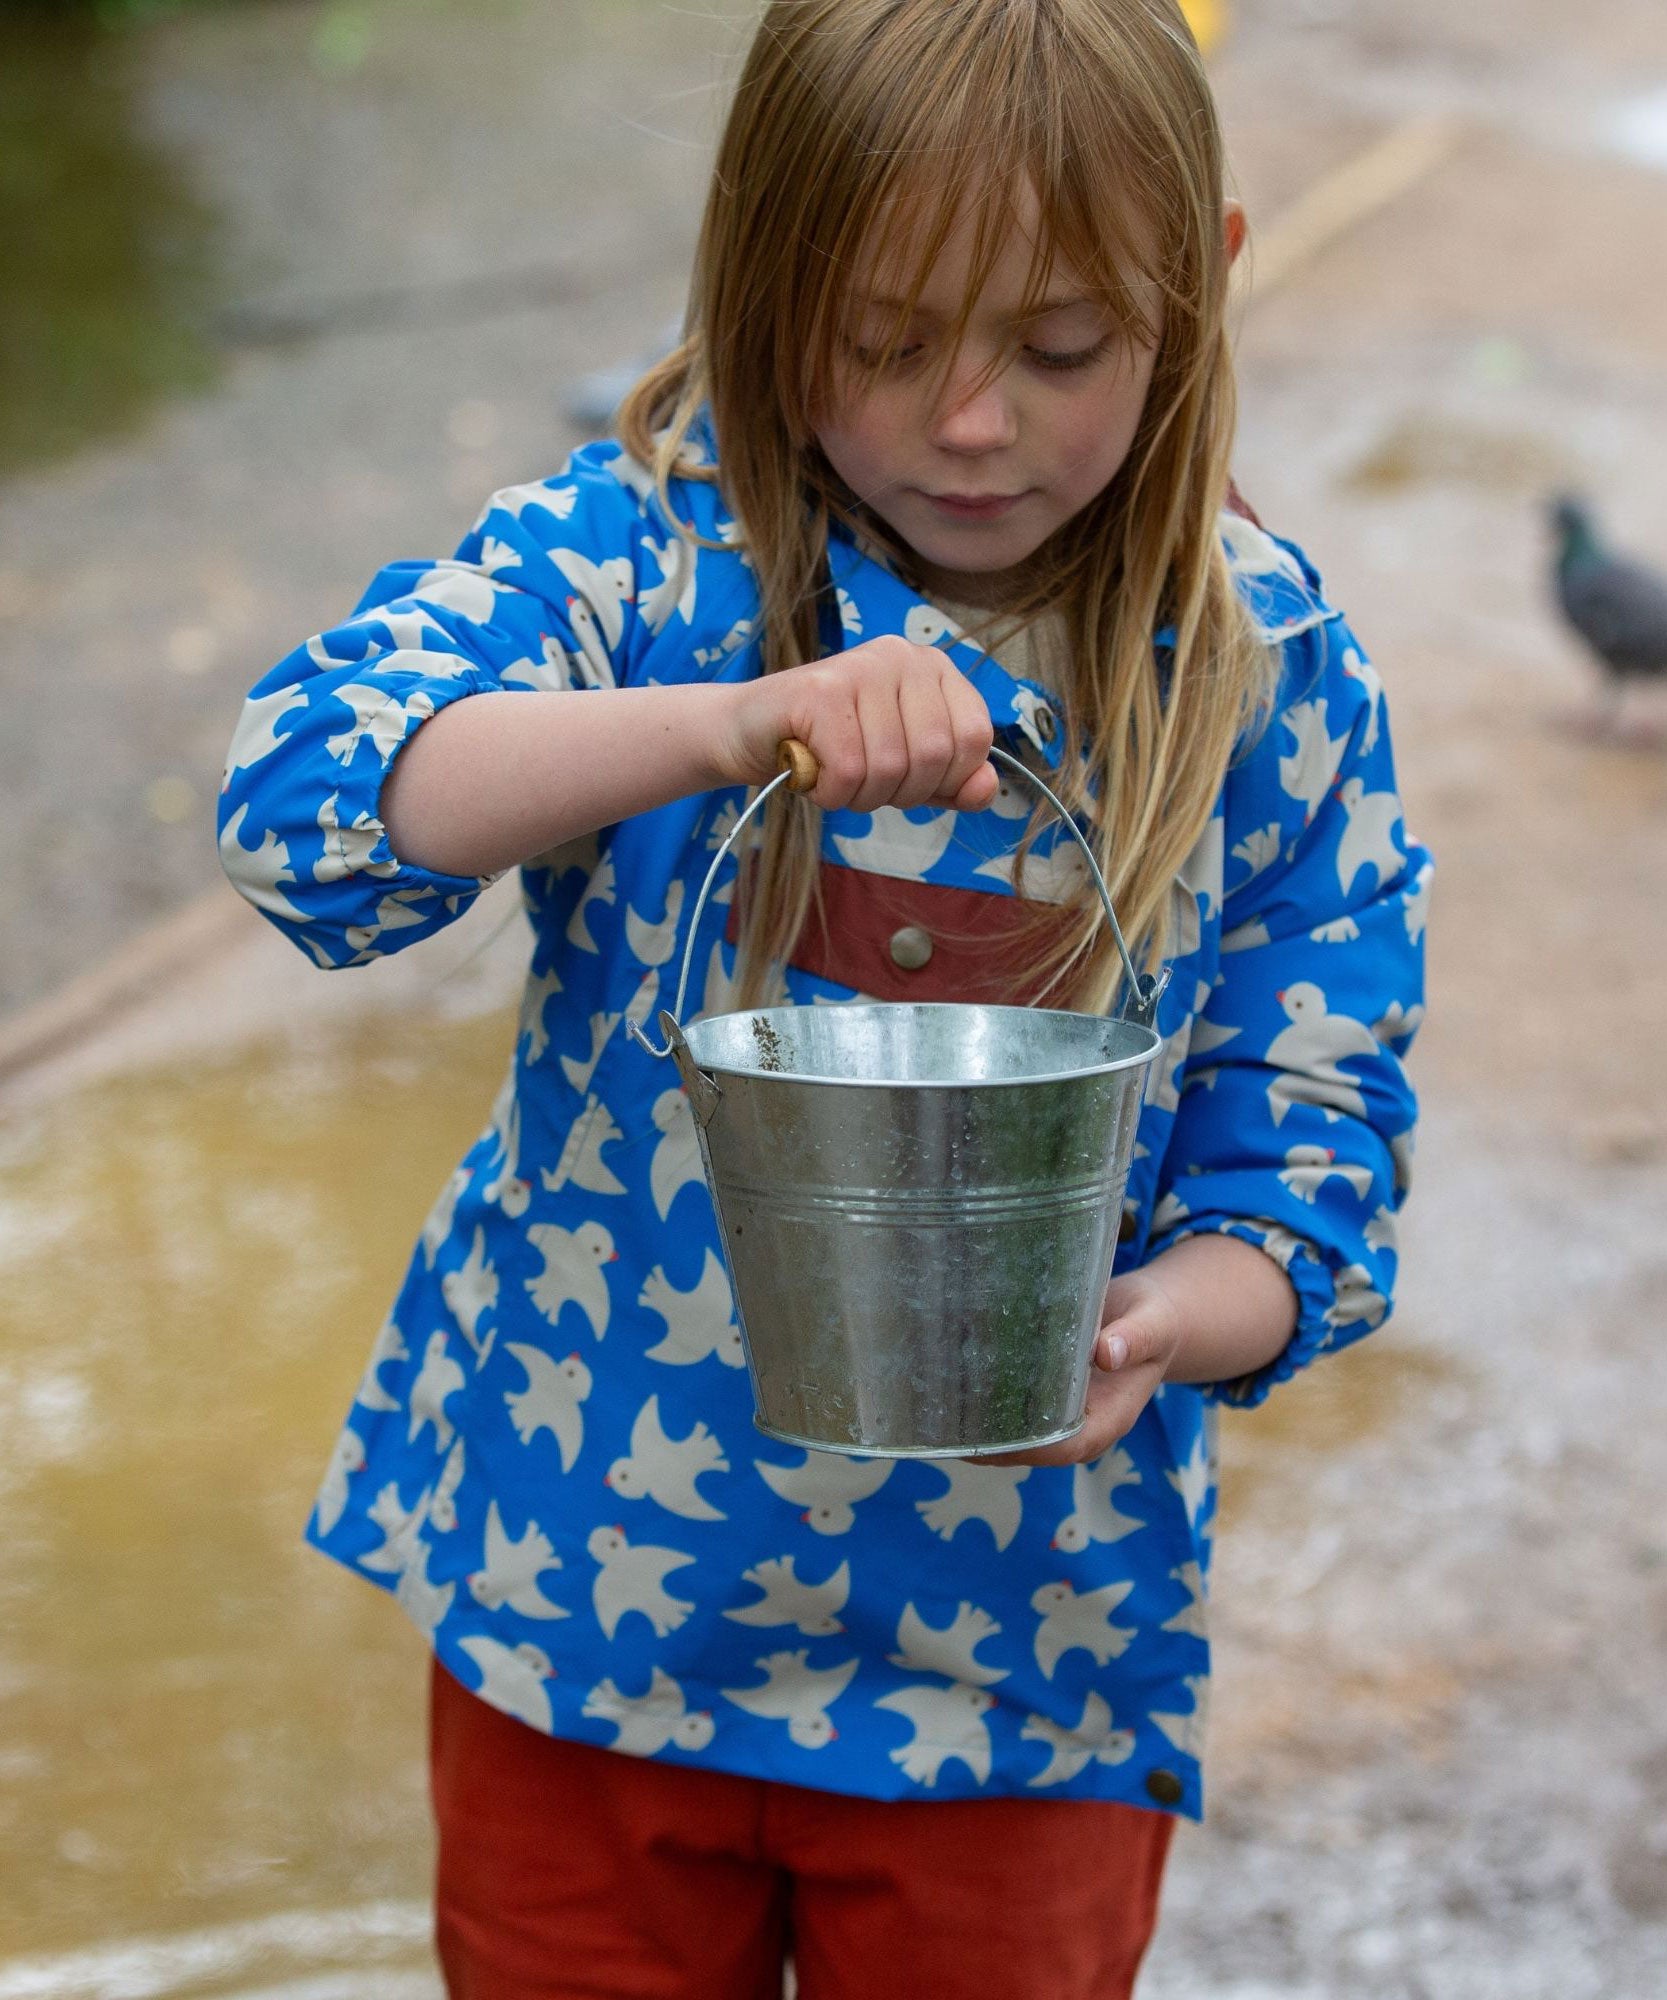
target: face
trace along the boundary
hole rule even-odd
[[[873,374],[859,366],[864,347],[882,341],[891,319],[884,301],[898,290],[883,270],[858,269],[844,333],[853,364],[842,369],[830,417],[817,433],[826,457],[844,481],[921,559],[928,587],[975,602],[996,604],[1043,541],[1103,491],[1121,466],[1135,436],[1153,370],[1156,347],[1125,332],[1069,269],[1056,262],[1035,317],[1020,319],[1037,215],[1032,195],[979,296],[960,350],[942,379],[943,345],[965,295],[972,255],[971,220],[962,221],[932,268],[898,354]],[[1013,355],[988,382],[978,382],[1005,353]]]

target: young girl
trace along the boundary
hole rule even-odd
[[[1229,502],[1233,388],[1223,313],[1238,237],[1208,85],[1174,0],[771,0],[739,83],[704,217],[686,341],[629,397],[618,432],[545,480],[495,494],[453,560],[386,568],[348,621],[306,642],[257,685],[231,748],[221,844],[238,886],[324,966],[350,966],[427,938],[518,864],[534,939],[518,1039],[497,1108],[435,1205],[343,1431],[308,1532],[320,1548],[392,1592],[432,1641],[439,1948],[452,1995],[769,1995],[790,1951],[803,1995],[1126,1996],[1149,1935],[1172,1817],[1199,1814],[1215,1405],[1242,1404],[1385,1318],[1414,1107],[1400,1060],[1417,1019],[1428,862],[1400,822],[1380,682],[1302,555]],[[780,795],[694,938],[695,1004],[1006,997],[1103,1010],[1118,984],[1104,922],[1063,837],[986,759],[996,741],[1044,769],[1089,826],[1126,927],[1170,977],[1083,1430],[1017,1461],[894,1461],[797,1450],[760,1436],[685,1100],[627,1030],[668,1004],[703,872],[789,735],[821,763],[810,801]]]

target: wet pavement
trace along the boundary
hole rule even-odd
[[[1667,1077],[1659,999],[1667,973],[1667,756],[1594,739],[1592,679],[1547,609],[1540,497],[1565,479],[1595,494],[1622,540],[1667,562],[1667,295],[1655,275],[1667,179],[1649,160],[1650,92],[1667,84],[1667,31],[1652,0],[1469,6],[1271,0],[1243,10],[1216,69],[1253,221],[1263,225],[1398,121],[1439,111],[1455,138],[1435,171],[1272,288],[1245,321],[1242,484],[1271,523],[1309,542],[1386,677],[1411,816],[1442,864],[1432,919],[1433,1012],[1414,1063],[1428,1105],[1396,1324],[1226,1423],[1209,1823],[1179,1840],[1142,2000],[1649,2000],[1667,1989],[1667,1248]],[[329,980],[235,908],[215,959],[81,1046],[0,1085],[0,1606],[0,1996],[428,2000],[421,1648],[394,1607],[299,1548],[298,1525],[422,1209],[487,1109],[510,1039],[518,921],[506,897],[412,958]],[[239,8],[157,23],[135,53],[144,123],[225,219],[236,357],[212,395],[159,406],[146,433],[0,486],[0,831],[31,863],[0,886],[0,960],[14,1005],[95,959],[114,936],[214,880],[208,810],[237,690],[356,595],[381,560],[449,548],[493,484],[545,471],[563,449],[559,387],[674,309],[725,35],[708,17],[641,6],[409,5]],[[516,278],[472,324],[458,322],[458,281],[490,269]],[[146,788],[173,775],[193,801],[169,820]],[[586,199],[540,202],[528,190],[582,172]]]

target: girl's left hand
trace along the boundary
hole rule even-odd
[[[1028,1451],[978,1457],[979,1462],[1013,1464],[1073,1464],[1094,1459],[1110,1448],[1131,1429],[1165,1375],[1182,1343],[1182,1311],[1170,1291],[1145,1268],[1115,1277],[1108,1287],[1088,1387],[1086,1417],[1081,1429],[1065,1440]]]

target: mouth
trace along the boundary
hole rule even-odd
[[[1026,497],[1025,493],[984,495],[947,493],[938,494],[922,491],[920,496],[949,518],[970,521],[994,520],[1007,513]]]

